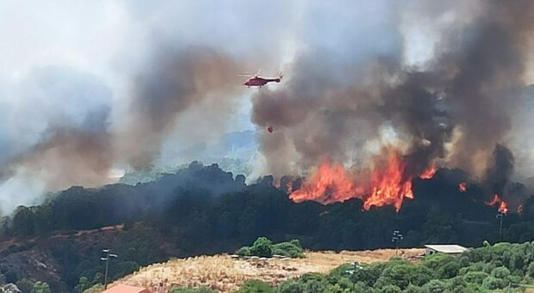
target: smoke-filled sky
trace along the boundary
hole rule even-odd
[[[533,111],[532,92],[517,97],[534,79],[532,40],[533,5],[527,0],[508,1],[484,0],[431,2],[421,0],[337,1],[124,1],[85,1],[67,0],[24,2],[8,0],[0,2],[0,143],[0,212],[6,214],[21,204],[39,203],[45,193],[75,185],[95,186],[111,182],[110,174],[117,170],[142,169],[195,159],[195,151],[188,157],[175,157],[176,150],[216,141],[225,133],[252,129],[256,131],[261,155],[254,174],[295,175],[306,172],[326,156],[350,167],[358,164],[382,146],[400,141],[407,154],[426,164],[429,158],[438,158],[446,164],[472,171],[475,176],[483,174],[497,143],[514,151],[516,176],[527,178],[534,175],[530,167],[534,161],[534,140],[529,121]],[[282,83],[257,90],[243,87],[244,74],[253,74],[258,71],[267,76],[285,75]],[[272,136],[264,130],[273,126]]]

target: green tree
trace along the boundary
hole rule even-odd
[[[499,279],[505,279],[509,277],[510,276],[510,272],[506,267],[502,266],[496,268],[491,271],[491,276],[492,276]]]
[[[236,255],[243,256],[251,256],[251,254],[250,247],[246,246],[245,246],[243,247],[242,247],[235,252]]]
[[[97,284],[89,288],[82,292],[85,293],[99,293],[103,291],[104,289],[104,288],[103,284]]]
[[[382,293],[401,293],[402,291],[399,287],[391,284],[389,284],[382,287],[379,292]]]
[[[253,255],[261,257],[272,257],[273,252],[272,247],[272,241],[265,237],[259,237],[253,244],[250,250],[251,255]]]
[[[463,278],[465,282],[469,283],[482,284],[483,280],[488,276],[488,274],[484,272],[478,272],[472,271],[474,272],[469,272],[464,275]]]
[[[16,282],[16,285],[22,293],[31,293],[34,285],[34,282],[31,280],[24,278]]]
[[[528,275],[532,278],[534,278],[534,262],[531,262],[528,266],[527,273],[528,271]]]
[[[87,289],[91,287],[91,283],[89,281],[87,277],[80,277],[79,282],[76,286],[75,288],[76,292],[80,292],[79,293],[83,292]]]
[[[446,284],[443,281],[435,279],[430,281],[427,284],[423,285],[421,289],[422,289],[421,292],[428,293],[440,293],[445,292],[446,288]]]
[[[297,280],[289,280],[280,284],[276,292],[279,293],[300,293],[304,291],[304,287],[302,283]]]
[[[392,262],[390,261],[376,282],[374,287],[381,288],[388,285],[395,285],[401,289],[405,289],[412,281],[417,279],[417,269],[415,265],[402,261],[398,261],[396,260]]]
[[[423,290],[421,288],[412,284],[411,284],[402,292],[407,293],[419,293]]]
[[[491,290],[500,289],[501,289],[508,285],[508,284],[509,283],[504,280],[496,278],[492,276],[488,276],[488,277],[484,279],[482,284],[483,286],[484,287]]]
[[[36,281],[38,282],[35,282],[32,290],[31,293],[51,293],[51,290],[49,286],[46,282]]]
[[[272,287],[268,284],[262,281],[252,279],[254,280],[248,280],[234,293],[273,293],[274,291]]]
[[[354,284],[353,291],[353,292],[358,293],[372,293],[376,291],[363,282],[357,282]]]
[[[16,235],[34,235],[35,232],[34,227],[34,214],[30,208],[23,206],[19,206],[15,212],[13,219],[13,230]]]
[[[304,252],[297,239],[296,241],[284,242],[279,243],[275,244],[272,246],[273,254],[280,255],[293,258],[304,257]]]
[[[460,268],[461,268],[460,264],[456,260],[452,260],[439,267],[436,273],[438,279],[448,279],[454,277],[458,274]]]

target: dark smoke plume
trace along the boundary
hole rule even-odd
[[[112,138],[107,129],[107,117],[109,109],[105,108],[100,111],[88,114],[81,126],[71,127],[63,125],[57,126],[50,126],[39,142],[30,149],[9,161],[0,168],[0,182],[5,193],[0,198],[0,214],[4,215],[13,210],[20,203],[34,203],[39,200],[38,196],[47,192],[67,188],[73,185],[98,186],[109,181],[109,172],[112,166],[115,156],[112,145]]]
[[[451,167],[461,167],[482,180],[497,144],[504,142],[511,127],[511,115],[518,106],[515,91],[525,85],[523,81],[529,48],[528,43],[534,28],[534,1],[492,1],[469,2],[477,7],[460,22],[442,31],[435,47],[433,58],[420,67],[409,67],[403,64],[401,52],[390,56],[377,55],[368,57],[358,69],[354,69],[341,78],[332,78],[329,72],[347,70],[342,64],[326,62],[331,58],[341,57],[311,50],[297,57],[284,87],[274,90],[260,90],[253,100],[253,121],[262,128],[273,125],[276,132],[260,134],[261,149],[266,159],[268,170],[277,176],[306,172],[310,167],[317,166],[326,155],[332,160],[357,168],[361,168],[370,156],[365,151],[378,152],[377,144],[383,146],[396,145],[407,159],[407,171],[414,176],[433,164]],[[428,3],[423,3],[416,14],[425,17],[454,12],[455,5],[439,4],[439,9]],[[348,65],[354,60],[345,60]]]
[[[224,109],[230,95],[237,88],[237,64],[226,55],[207,47],[191,47],[178,49],[166,47],[156,50],[152,59],[143,71],[135,79],[133,98],[126,121],[121,131],[118,143],[121,153],[125,154],[127,161],[135,168],[147,168],[157,156],[164,139],[174,125],[178,116],[195,104],[208,101],[215,108]],[[207,112],[205,117],[200,117],[197,119],[211,119]],[[195,125],[190,125],[191,132],[195,132]]]
[[[191,47],[181,48],[161,47],[153,51],[152,57],[142,71],[137,74],[133,82],[132,96],[125,115],[110,118],[111,108],[106,106],[84,109],[87,113],[84,121],[76,122],[80,117],[68,117],[52,106],[49,111],[54,114],[42,113],[51,121],[38,121],[46,126],[45,130],[30,147],[7,159],[0,167],[0,213],[9,213],[20,203],[29,204],[38,202],[44,193],[69,187],[73,185],[96,186],[112,182],[111,172],[115,164],[127,163],[134,168],[142,168],[149,167],[158,155],[165,138],[176,125],[178,117],[187,110],[199,104],[203,105],[201,116],[189,120],[192,125],[187,126],[192,135],[199,131],[196,127],[201,120],[209,120],[214,124],[210,131],[223,131],[224,123],[217,123],[226,117],[224,113],[229,113],[235,98],[231,94],[240,88],[236,63],[226,55],[208,47]],[[94,94],[101,93],[83,83],[77,88],[64,75],[54,76],[39,83],[39,90],[53,89],[52,94],[64,94],[66,100],[73,96],[79,97],[81,104],[87,99],[95,99]],[[73,107],[68,105],[64,108],[71,111]]]
[[[514,157],[510,150],[500,144],[495,147],[493,160],[489,164],[486,176],[486,184],[491,194],[505,195],[505,187],[510,183],[511,177],[513,173],[514,167]]]

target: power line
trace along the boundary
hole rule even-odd
[[[502,229],[503,223],[503,219],[505,215],[506,214],[502,212],[500,210],[496,216],[496,217],[499,221],[499,241],[502,242],[503,240]]]
[[[105,257],[101,257],[100,259],[101,261],[105,261],[105,265],[104,284],[104,289],[107,289],[108,276],[109,266],[109,262],[110,258],[117,258],[118,256],[117,254],[113,254],[110,249],[103,249],[102,252],[103,253],[105,254]]]
[[[395,254],[398,255],[399,242],[402,240],[403,240],[403,236],[400,232],[400,230],[394,230],[393,233],[392,237],[392,241],[395,245],[395,250],[396,248]]]

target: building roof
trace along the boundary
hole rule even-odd
[[[119,284],[106,290],[101,293],[151,293],[153,292],[149,290],[141,287],[137,287],[121,284]]]
[[[462,253],[468,249],[464,247],[459,245],[425,245],[425,247],[433,250],[438,252],[445,253],[453,254],[458,253]]]

